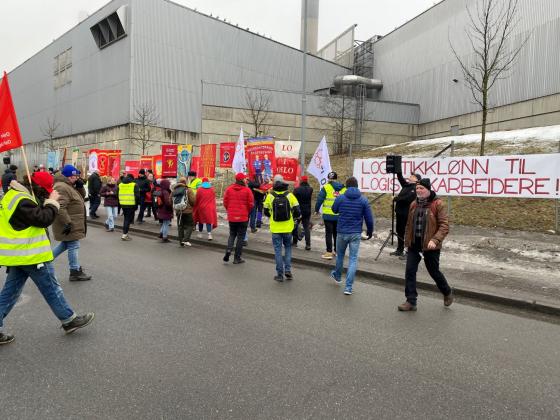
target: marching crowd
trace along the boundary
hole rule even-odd
[[[87,281],[93,278],[82,269],[79,258],[80,240],[86,236],[87,229],[85,201],[89,200],[89,217],[95,220],[102,198],[107,214],[105,225],[107,232],[115,232],[115,218],[123,212],[122,241],[130,241],[130,226],[135,223],[142,224],[145,217],[152,217],[161,224],[159,238],[162,243],[169,242],[170,224],[176,219],[180,247],[190,247],[193,231],[201,238],[205,229],[208,240],[213,240],[212,232],[218,225],[216,192],[210,181],[191,172],[172,186],[168,179],[156,180],[152,171],[140,170],[137,178],[124,172],[118,180],[113,178],[103,179],[95,170],[86,180],[75,166],[66,165],[59,171],[36,167],[31,178],[19,183],[16,175],[17,167],[11,164],[2,178],[3,197],[0,204],[0,265],[8,268],[4,287],[0,293],[0,344],[10,343],[15,338],[3,331],[3,321],[17,301],[28,277],[33,280],[67,334],[89,325],[95,316],[92,312],[77,316],[66,300],[55,273],[53,261],[64,252],[68,254],[69,281]],[[349,177],[343,185],[332,171],[313,204],[313,189],[304,175],[293,192],[280,174],[270,177],[257,176],[249,180],[243,172],[236,174],[234,183],[225,189],[223,200],[229,226],[229,235],[223,261],[228,263],[233,255],[233,264],[243,264],[243,247],[247,244],[249,231],[255,233],[262,225],[263,214],[269,221],[276,266],[275,281],[284,282],[294,279],[291,265],[292,247],[305,240],[305,250],[311,250],[311,216],[321,212],[325,230],[325,252],[320,256],[327,260],[337,259],[330,276],[336,284],[341,284],[344,258],[347,250],[349,255],[343,294],[351,296],[357,268],[360,242],[372,238],[374,231],[374,218],[367,198],[359,191],[357,178]],[[416,275],[421,259],[444,297],[444,306],[450,306],[453,301],[453,292],[439,268],[440,251],[448,230],[448,217],[442,202],[431,189],[430,180],[415,174],[406,179],[397,174],[402,187],[395,201],[396,206],[398,245],[393,255],[406,259],[405,282],[405,302],[397,307],[401,311],[415,311],[417,302]],[[52,249],[48,231],[49,225],[58,244]]]

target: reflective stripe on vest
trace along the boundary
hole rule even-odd
[[[119,204],[122,206],[132,206],[136,205],[135,195],[134,192],[134,188],[136,184],[131,182],[132,183],[125,184],[123,183],[119,184]]]
[[[53,260],[53,255],[49,239],[44,228],[36,227],[32,226],[26,229],[19,231],[14,230],[9,221],[17,208],[17,206],[21,200],[26,199],[30,200],[36,203],[36,201],[31,195],[13,190],[9,190],[1,201],[0,216],[0,265],[7,266],[15,266],[34,265]]]
[[[326,197],[323,203],[323,214],[334,215],[339,214],[333,212],[332,207],[336,198],[341,195],[346,191],[346,187],[344,187],[339,191],[335,191],[334,187],[329,182],[324,188],[326,193]]]

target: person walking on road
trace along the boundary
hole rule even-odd
[[[398,195],[394,198],[395,204],[396,230],[398,242],[397,243],[397,249],[389,255],[405,258],[404,257],[404,238],[410,204],[416,199],[416,183],[422,178],[417,174],[413,174],[406,179],[403,177],[402,173],[397,173],[398,180],[401,186],[401,190]]]
[[[196,198],[195,194],[191,189],[187,187],[187,180],[185,177],[181,177],[178,182],[173,188],[172,196],[173,198],[173,207],[176,213],[177,218],[178,234],[179,243],[181,247],[187,246],[191,246],[190,240],[193,229],[193,207],[195,206]]]
[[[171,242],[168,237],[170,225],[173,218],[173,200],[171,195],[170,180],[164,179],[160,182],[161,190],[161,200],[158,206],[158,218],[161,224],[160,233],[160,242],[165,243]]]
[[[301,225],[304,231],[305,245],[306,250],[311,250],[311,241],[310,220],[312,211],[311,211],[313,188],[309,185],[307,176],[302,176],[299,186],[295,188],[293,193],[299,203],[301,212],[301,220],[297,221],[294,229],[293,238],[293,245],[297,246],[298,241],[302,239],[299,234],[299,226]]]
[[[53,261],[53,254],[46,230],[54,221],[60,208],[59,200],[60,196],[58,192],[53,190],[51,179],[50,186],[45,183],[45,187],[50,189],[49,198],[44,201],[44,205],[40,205],[27,189],[15,181],[12,181],[0,204],[0,265],[7,267],[7,274],[3,288],[0,294],[0,345],[8,344],[14,341],[14,336],[3,331],[4,321],[19,299],[26,281],[30,277],[38,288],[41,294],[57,318],[61,321],[62,327],[67,335],[90,324],[94,317],[94,313],[87,313],[83,315],[77,315],[67,302],[62,289],[54,274],[54,270],[49,270],[48,265]]]
[[[204,178],[198,188],[189,187],[196,195],[196,202],[193,215],[195,223],[198,223],[198,232],[197,237],[202,239],[202,231],[204,227],[206,227],[207,235],[207,240],[213,241],[212,230],[217,228],[218,224],[216,198],[215,188],[211,184],[207,178]],[[192,181],[189,185],[196,185]]]
[[[276,267],[276,275],[273,279],[279,282],[284,282],[284,275],[287,280],[293,280],[293,275],[291,269],[291,259],[292,233],[294,229],[294,219],[299,219],[301,215],[300,206],[295,196],[288,191],[288,185],[280,174],[274,177],[273,189],[268,195],[264,203],[264,210],[265,214],[270,220],[270,230],[272,234],[272,242],[274,247]]]
[[[349,177],[346,182],[346,190],[343,195],[338,196],[332,206],[334,212],[339,214],[337,226],[337,252],[335,269],[331,272],[331,276],[337,284],[341,283],[344,258],[347,247],[349,250],[349,258],[344,295],[351,295],[353,292],[353,285],[358,263],[359,248],[361,240],[363,222],[365,221],[367,238],[369,240],[373,236],[374,220],[367,198],[363,196],[358,188],[358,180],[354,177]]]
[[[444,297],[444,305],[448,308],[453,302],[454,298],[452,290],[443,274],[439,268],[440,255],[443,242],[449,231],[449,225],[446,207],[431,189],[431,183],[429,178],[422,178],[416,186],[416,200],[410,206],[405,236],[405,245],[408,249],[405,276],[405,292],[406,302],[398,306],[398,311],[417,311],[417,298],[416,277],[419,264],[423,256],[425,265],[430,276],[435,282],[438,288]]]
[[[130,225],[134,223],[136,209],[140,201],[139,186],[134,182],[134,178],[132,174],[127,174],[122,180],[118,186],[118,201],[123,212],[124,219],[123,224],[123,233],[121,239],[124,241],[131,241],[129,234]]]
[[[17,180],[17,176],[16,174],[18,167],[15,165],[11,164],[5,171],[5,172],[2,176],[2,187],[4,195],[8,190],[11,182],[11,181],[16,180]]]
[[[106,229],[109,232],[114,232],[115,220],[117,216],[118,208],[118,191],[115,179],[112,177],[110,177],[106,185],[103,186],[100,192],[100,196],[104,198],[104,206],[106,210],[107,214],[107,219],[105,223]]]
[[[248,186],[251,190],[253,194],[254,201],[254,205],[251,211],[249,221],[249,226],[252,233],[256,233],[258,230],[257,226],[260,227],[260,217],[262,217],[262,211],[265,194],[261,189],[262,181],[261,183],[259,177],[255,176],[254,179],[248,182]],[[259,218],[259,214],[261,215]]]
[[[151,184],[145,173],[145,169],[141,168],[139,171],[138,179],[137,177],[136,182],[139,188],[140,199],[139,208],[139,212],[137,218],[137,222],[140,224],[144,223],[144,220],[143,220],[145,212],[150,203],[147,202],[146,197],[149,192],[150,192],[151,188]]]
[[[89,177],[87,182],[89,202],[89,213],[91,219],[96,219],[100,217],[96,213],[99,206],[101,202],[100,193],[102,187],[102,183],[101,179],[97,170],[94,170]]]
[[[60,195],[59,200],[60,208],[53,224],[52,229],[55,239],[60,242],[53,250],[54,260],[66,250],[68,253],[68,259],[70,272],[69,281],[90,281],[92,277],[84,272],[79,260],[79,256],[80,240],[85,238],[87,232],[86,215],[86,211],[84,202],[85,192],[82,181],[79,177],[80,171],[72,165],[67,164],[55,178],[54,188]]]
[[[254,206],[254,198],[251,189],[246,186],[246,176],[242,172],[235,175],[235,183],[229,186],[224,193],[223,204],[226,210],[229,224],[229,237],[226,252],[223,261],[228,262],[235,245],[234,259],[232,264],[238,264],[246,262],[241,256],[249,219],[250,213]]]
[[[315,213],[318,215],[322,205],[322,210],[325,229],[326,252],[321,256],[323,259],[332,260],[336,253],[337,228],[338,214],[335,213],[332,208],[334,202],[337,197],[345,192],[345,186],[337,181],[337,172],[330,172],[327,177],[329,182],[320,190],[315,206]]]

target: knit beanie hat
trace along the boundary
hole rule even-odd
[[[422,185],[422,186],[431,191],[431,182],[429,178],[423,178],[418,181],[418,184]]]
[[[36,172],[32,174],[32,182],[43,188],[50,194],[53,190],[54,179],[52,175],[48,172]]]

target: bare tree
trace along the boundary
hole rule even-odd
[[[160,117],[153,103],[143,103],[136,106],[134,112],[134,116],[132,122],[130,137],[131,143],[136,146],[141,150],[142,155],[145,155],[148,148],[155,143],[155,134],[160,121]]]
[[[253,130],[254,137],[266,135],[268,132],[268,127],[266,123],[269,113],[271,96],[261,90],[251,93],[248,89],[245,92],[245,104],[246,110],[244,116],[244,122],[250,124]]]
[[[481,107],[482,113],[482,127],[480,151],[480,156],[484,155],[487,119],[489,104],[489,93],[498,80],[507,79],[512,68],[521,51],[529,39],[529,35],[517,45],[513,45],[513,37],[520,20],[518,16],[518,10],[519,0],[476,0],[474,8],[466,7],[470,22],[465,31],[473,52],[469,57],[461,57],[449,39],[452,51],[460,66],[465,80],[465,84],[469,87],[475,103]]]
[[[354,141],[356,126],[356,99],[352,97],[343,94],[342,96],[325,96],[320,105],[322,111],[328,118],[325,124],[328,131],[332,133],[331,138],[334,138],[335,143],[335,154],[340,154],[348,152],[349,146]]]
[[[66,141],[56,138],[56,134],[61,124],[56,120],[56,116],[53,119],[47,118],[47,123],[45,127],[41,127],[41,131],[42,135],[46,138],[45,145],[46,150],[53,152],[66,147]]]

